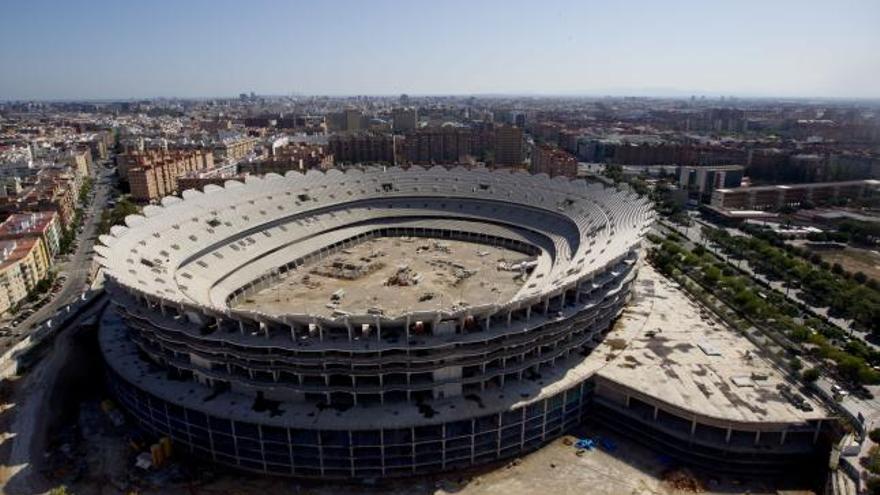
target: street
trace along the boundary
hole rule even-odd
[[[86,288],[91,267],[94,245],[96,241],[96,234],[102,211],[107,204],[110,187],[106,183],[111,177],[112,171],[103,166],[95,164],[96,172],[93,176],[94,180],[93,199],[84,210],[82,230],[77,236],[76,248],[67,261],[55,260],[57,272],[66,277],[60,290],[45,304],[13,328],[10,336],[0,337],[0,349],[4,350],[10,348],[45,320],[81,295]]]

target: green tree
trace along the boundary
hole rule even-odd
[[[815,368],[808,368],[802,372],[802,379],[808,383],[812,383],[819,379],[820,373],[819,369],[814,367]]]
[[[714,266],[707,266],[703,271],[704,277],[707,283],[711,284],[715,284],[720,280],[721,276],[721,270]]]

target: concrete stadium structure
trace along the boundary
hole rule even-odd
[[[171,437],[177,445],[219,463],[257,472],[331,478],[368,478],[410,475],[466,467],[531,451],[580,422],[592,385],[587,381],[595,369],[583,365],[628,300],[637,265],[639,244],[654,215],[648,202],[629,192],[577,180],[482,169],[412,167],[267,175],[168,197],[112,229],[97,249],[115,308],[104,315],[99,338],[113,389],[122,404],[146,430]],[[239,304],[315,264],[366,241],[383,238],[423,238],[460,241],[506,248],[531,259],[513,298],[462,301],[434,310],[394,308],[394,301],[381,301],[383,309],[302,311],[293,299],[282,311],[242,308]]]

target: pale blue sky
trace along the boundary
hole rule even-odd
[[[233,96],[242,91],[277,94],[423,94],[520,93],[569,94],[691,94],[769,96],[880,97],[880,0],[792,1],[655,0],[600,2],[569,0],[243,1],[135,0],[0,0],[0,99],[61,98],[111,98],[169,96]]]

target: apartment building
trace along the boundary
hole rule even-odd
[[[543,144],[539,144],[534,147],[531,157],[531,172],[536,174],[543,173],[547,174],[552,177],[561,176],[572,177],[576,177],[577,173],[577,160],[573,155],[553,146]]]
[[[157,200],[165,196],[178,192],[178,178],[188,172],[214,168],[214,155],[203,150],[195,150],[178,150],[138,155],[137,165],[128,169],[127,174],[132,198],[138,201],[146,202]]]
[[[12,214],[0,224],[0,240],[14,240],[26,238],[39,238],[44,245],[50,260],[56,256],[59,252],[62,233],[58,214],[54,211],[37,211]]]
[[[516,166],[521,164],[524,158],[523,141],[523,132],[521,128],[510,126],[500,126],[495,129],[495,165]]]
[[[49,258],[43,242],[37,237],[0,241],[0,314],[4,314],[27,297],[27,296],[48,273],[49,265]]]
[[[213,150],[214,154],[214,161],[221,163],[237,163],[245,158],[252,153],[259,140],[253,137],[239,137],[241,138],[226,139],[215,145]]]
[[[276,173],[281,175],[290,170],[302,172],[313,169],[327,170],[333,167],[335,163],[334,156],[329,150],[329,146],[298,143],[291,143],[275,148],[273,155],[267,159],[240,164],[240,172],[254,174]]]
[[[68,163],[76,172],[76,173],[82,177],[88,176],[93,162],[91,149],[87,146],[81,146],[69,151]]]
[[[458,127],[445,126],[419,130],[406,136],[403,142],[403,154],[406,161],[410,163],[419,164],[446,163],[459,163],[464,161],[467,156],[473,155],[473,137],[470,129]]]
[[[0,214],[10,214],[35,211],[54,211],[58,213],[61,229],[70,227],[74,223],[76,213],[78,192],[83,179],[69,167],[63,167],[48,167],[23,171],[11,171],[10,175],[0,177],[1,184],[0,189]]]
[[[392,111],[393,127],[393,133],[407,133],[415,131],[418,126],[418,114],[416,108],[396,108]]]
[[[337,163],[366,163],[375,162],[396,163],[395,145],[397,141],[393,135],[358,132],[333,135],[329,140],[328,146]]]

